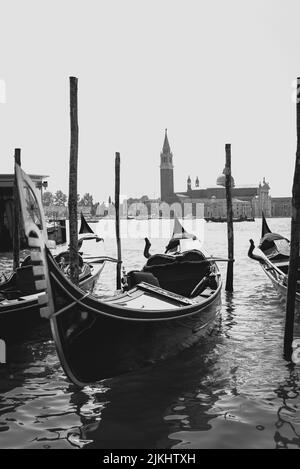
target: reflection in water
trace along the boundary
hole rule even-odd
[[[235,228],[234,294],[223,293],[222,314],[212,334],[204,342],[172,359],[149,368],[125,375],[79,390],[67,381],[58,361],[53,342],[34,339],[15,348],[11,353],[8,365],[0,366],[0,448],[177,448],[182,450],[192,448],[299,448],[300,422],[299,366],[289,367],[283,358],[284,309],[277,294],[258,265],[247,258],[248,238],[260,239],[260,221],[253,223],[238,223]],[[226,251],[226,225],[209,223],[205,225],[206,231],[205,242],[209,253],[222,257]],[[144,240],[124,239],[122,244],[124,264],[127,270],[142,267]],[[98,288],[101,293],[109,292],[115,280],[115,266],[106,266]],[[289,221],[275,219],[272,228],[288,237]],[[107,239],[105,243],[107,255],[115,256],[115,241]],[[164,247],[165,241],[153,241],[154,253]],[[6,257],[0,263],[6,269],[10,261]],[[226,265],[220,264],[222,275],[226,279]],[[294,332],[300,336],[300,320]]]
[[[225,297],[224,308],[226,312],[226,315],[224,315],[224,321],[225,325],[223,330],[224,334],[226,337],[230,337],[230,330],[236,323],[234,319],[235,319],[235,310],[234,297],[234,293],[232,292],[225,292],[224,295]]]
[[[196,426],[207,428],[208,422],[213,416],[206,414],[206,408],[211,406],[210,399],[214,402],[218,397],[214,395],[209,376],[212,362],[216,359],[212,349],[218,338],[215,333],[203,344],[181,354],[180,359],[171,359],[149,368],[117,378],[113,379],[106,383],[107,388],[92,394],[101,410],[97,423],[93,415],[87,416],[82,416],[82,406],[76,410],[81,417],[83,425],[81,437],[89,441],[87,448],[164,448],[172,447],[174,441],[169,439],[169,435],[179,427],[188,428]],[[203,401],[203,414],[198,410]],[[83,408],[87,402],[83,400]]]
[[[295,365],[289,365],[289,377],[274,391],[282,401],[282,406],[279,407],[277,412],[278,420],[275,425],[276,429],[274,436],[274,440],[276,444],[276,448],[287,448],[296,446],[300,449],[300,421],[299,414],[297,417],[297,413],[300,404],[299,371],[295,370]]]

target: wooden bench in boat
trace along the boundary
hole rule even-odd
[[[209,288],[207,288],[203,291],[201,292],[199,296],[205,297],[207,298],[211,296],[214,292],[214,290],[212,290],[212,289],[208,287]]]
[[[162,296],[169,299],[174,300],[181,304],[186,305],[192,305],[198,302],[196,300],[195,298],[188,298],[179,294],[165,290],[157,286],[149,284],[145,282],[141,282],[135,287],[137,288],[150,293],[153,293],[159,296]],[[202,296],[203,298],[207,298],[211,296],[214,291],[210,288],[206,288],[199,296]]]
[[[182,304],[187,305],[191,305],[195,302],[188,298],[178,294],[163,289],[158,286],[152,285],[145,282],[140,282],[140,283],[136,285],[136,287],[142,290],[150,293],[154,293],[160,296],[164,296],[165,297],[176,301]]]

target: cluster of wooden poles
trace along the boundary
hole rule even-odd
[[[291,248],[289,265],[284,344],[284,356],[287,360],[291,360],[294,325],[294,315],[295,307],[300,239],[300,100],[297,100],[297,143],[296,160],[293,187],[291,233]],[[69,171],[69,197],[68,202],[70,239],[69,243],[70,257],[70,277],[72,282],[78,285],[79,279],[78,236],[77,197],[78,139],[79,132],[78,119],[78,78],[69,76],[70,92],[70,127],[71,131]],[[225,151],[226,158],[225,165],[225,180],[227,211],[228,261],[225,290],[229,293],[233,291],[234,234],[233,229],[232,189],[231,166],[231,144],[225,144]],[[121,250],[119,204],[120,200],[120,153],[116,152],[115,157],[115,213],[116,219],[117,261],[116,283],[117,289],[121,289]],[[13,266],[15,270],[19,265],[20,230],[19,215],[20,210],[17,193],[16,183],[14,189],[14,214],[15,220],[13,238]],[[15,161],[21,165],[20,149],[15,149]],[[297,82],[300,83],[300,77]]]

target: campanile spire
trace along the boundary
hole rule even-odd
[[[161,200],[166,202],[170,202],[174,197],[174,192],[173,169],[173,155],[171,151],[167,133],[167,129],[165,129],[165,134],[163,146],[162,151],[160,155],[160,162],[161,196]]]

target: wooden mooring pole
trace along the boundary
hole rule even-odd
[[[115,157],[115,206],[116,228],[117,251],[117,255],[118,263],[117,261],[116,280],[116,285],[118,291],[121,287],[121,250],[120,227],[120,215],[119,211],[120,201],[120,153],[116,152]]]
[[[78,285],[79,281],[79,270],[78,247],[78,231],[77,208],[77,183],[78,161],[78,135],[79,131],[78,126],[78,79],[75,77],[69,77],[70,89],[70,126],[71,130],[70,141],[69,179],[69,197],[68,201],[69,219],[69,226],[70,240],[69,244],[70,258],[70,279],[74,284]]]
[[[227,273],[225,290],[229,292],[233,292],[233,271],[234,249],[234,244],[233,221],[232,196],[231,191],[232,187],[231,168],[231,144],[226,144],[225,147],[226,158],[225,173],[226,200],[227,202],[227,224],[228,246],[228,257],[229,261],[227,267]]]
[[[19,266],[20,262],[20,202],[17,184],[16,171],[14,171],[14,182],[13,193],[14,207],[13,230],[13,268],[14,272]],[[21,165],[21,149],[15,149],[14,158],[15,164]]]
[[[284,356],[287,360],[291,360],[294,325],[294,316],[296,295],[297,283],[297,275],[299,263],[300,229],[300,106],[299,97],[297,97],[296,114],[297,140],[296,158],[292,194],[292,209],[291,228],[290,251],[287,294],[286,309],[285,331],[284,338]],[[298,78],[296,83],[300,84],[300,78]]]

